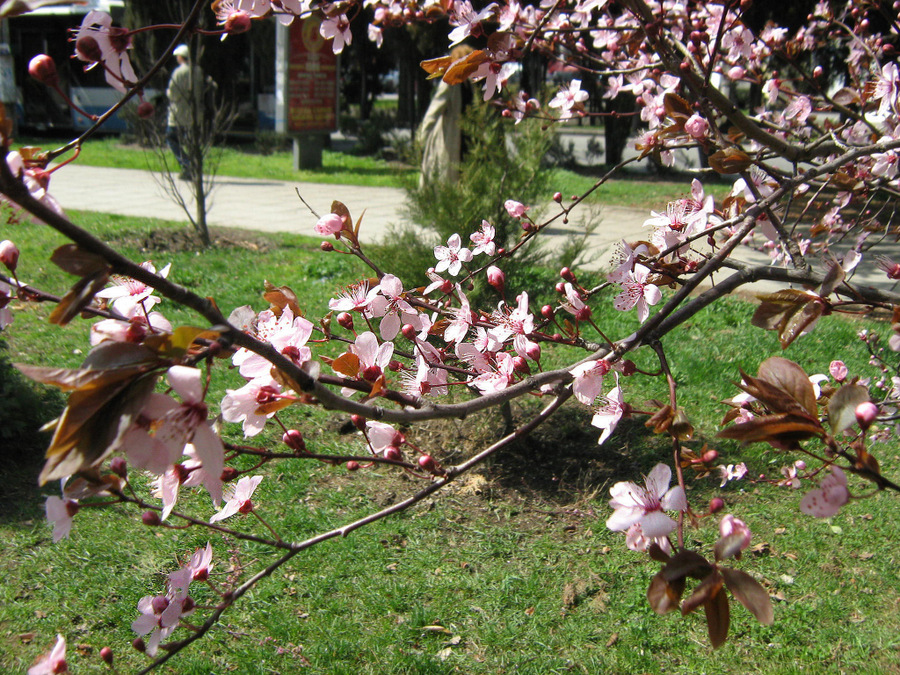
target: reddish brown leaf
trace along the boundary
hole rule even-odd
[[[506,31],[497,31],[488,36],[487,49],[495,54],[502,52],[508,53],[520,49],[525,45],[524,41],[521,37],[514,33]]]
[[[707,603],[721,590],[724,581],[717,571],[713,571],[697,586],[689,597],[682,603],[681,610],[684,616],[694,611],[698,607]]]
[[[672,581],[678,579],[682,579],[689,576],[695,578],[701,579],[708,575],[711,568],[710,563],[702,556],[693,551],[687,550],[682,550],[675,554],[664,567],[661,572],[665,580]]]
[[[855,412],[858,405],[869,401],[868,389],[860,385],[854,384],[841,386],[830,398],[827,407],[829,424],[834,435],[838,434],[856,422],[856,416]]]
[[[491,60],[484,50],[475,50],[466,56],[452,63],[443,75],[442,80],[449,85],[458,85],[468,80],[470,76],[484,64]]]
[[[736,385],[741,389],[760,401],[767,409],[775,413],[788,413],[808,417],[806,410],[800,402],[776,385],[764,380],[750,376],[741,370],[742,382]]]
[[[771,294],[758,296],[762,303],[757,309],[751,320],[752,325],[768,330],[778,331],[781,348],[786,348],[823,314],[827,306],[826,301],[818,295],[810,292],[793,289],[784,289]]]
[[[446,56],[438,57],[420,62],[420,67],[428,73],[428,79],[432,79],[443,76],[449,66],[453,63],[453,59],[448,55]]]
[[[720,589],[704,606],[706,617],[709,637],[712,647],[717,648],[726,642],[730,623],[730,612],[726,593]]]
[[[683,578],[672,581],[667,581],[662,571],[654,576],[648,589],[647,594],[647,598],[652,610],[658,614],[663,615],[674,610],[678,609],[681,596],[684,591],[685,582]]]
[[[736,440],[746,443],[774,440],[789,443],[804,440],[820,435],[823,429],[817,424],[812,424],[807,418],[789,414],[780,414],[754,418],[744,422],[736,424],[719,431],[717,436]]]
[[[358,356],[351,352],[347,352],[334,359],[331,365],[335,371],[348,377],[355,377],[359,373],[360,363]]]
[[[56,248],[51,256],[51,261],[62,269],[70,274],[81,277],[95,274],[100,271],[108,268],[107,262],[99,255],[85,251],[74,244],[67,244]]]
[[[766,625],[771,625],[774,620],[773,608],[770,597],[764,588],[751,576],[743,571],[726,568],[721,568],[720,570],[728,589],[740,603],[752,613],[757,620]]]
[[[89,276],[81,277],[60,300],[49,316],[49,322],[60,326],[66,325],[92,303],[96,293],[105,287],[109,278],[109,268],[104,268]]]
[[[718,174],[732,174],[739,173],[746,170],[751,166],[752,162],[751,158],[744,152],[737,148],[731,147],[725,149],[719,150],[708,157],[708,163]]]
[[[694,112],[690,105],[686,100],[674,93],[670,92],[665,94],[664,99],[664,108],[668,116],[680,115],[688,118],[692,116]]]
[[[303,312],[300,308],[296,294],[287,286],[276,287],[266,280],[264,283],[264,289],[263,298],[271,305],[270,310],[279,317],[285,307],[289,307],[295,317],[302,316]]]
[[[816,397],[813,385],[806,373],[798,364],[782,357],[775,356],[767,359],[760,365],[757,377],[777,387],[786,393],[798,403],[803,409],[808,414],[813,418],[817,418],[818,410],[816,404]]]

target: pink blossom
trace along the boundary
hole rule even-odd
[[[496,248],[494,241],[495,233],[495,229],[487,220],[483,220],[479,231],[475,232],[470,235],[470,239],[474,245],[472,252],[472,256],[484,253],[490,256],[494,255]]]
[[[405,298],[402,282],[398,277],[390,274],[385,274],[378,285],[369,294],[374,296],[369,304],[369,311],[372,316],[384,316],[379,327],[382,339],[389,341],[396,337],[404,323],[409,324],[418,329],[421,324],[421,317]]]
[[[366,421],[366,428],[365,432],[367,440],[374,451],[378,452],[389,446],[399,447],[403,443],[404,439],[403,435],[395,429],[392,425],[377,421]]]
[[[667,536],[661,536],[653,538],[645,536],[640,523],[634,523],[626,532],[626,546],[631,550],[642,552],[648,550],[651,545],[655,543],[667,554],[671,555],[673,551],[671,544]]]
[[[456,27],[449,33],[450,47],[463,41],[470,35],[481,35],[481,22],[491,17],[497,9],[496,3],[491,3],[479,12],[477,14],[468,0],[459,0],[451,5],[450,24]]]
[[[3,240],[0,244],[0,262],[12,272],[16,271],[18,261],[20,253],[18,248],[11,240]],[[491,238],[494,236],[492,231]]]
[[[843,361],[835,360],[829,364],[829,372],[836,381],[843,382],[847,377],[849,372]]]
[[[145,596],[138,601],[138,610],[142,615],[131,624],[132,630],[139,635],[151,634],[146,646],[147,655],[154,656],[157,652],[161,641],[167,638],[177,628],[182,616],[192,613],[194,608],[194,603],[188,596],[185,588],[177,591],[170,585],[165,595]]]
[[[650,538],[663,537],[676,528],[676,522],[663,511],[687,511],[687,502],[683,487],[675,486],[670,489],[671,471],[667,465],[661,463],[656,465],[645,479],[645,487],[641,487],[632,482],[618,482],[609,490],[613,498],[608,502],[615,511],[606,522],[606,526],[613,531],[624,531],[636,524],[640,525],[643,536]]]
[[[255,331],[257,339],[272,345],[280,353],[284,355],[297,365],[301,365],[313,358],[311,350],[305,345],[311,336],[313,324],[302,316],[295,317],[290,307],[284,307],[279,317],[269,309],[260,313],[257,319]],[[249,380],[268,376],[271,369],[271,363],[263,357],[245,348],[240,348],[232,358],[232,363],[239,368],[240,374]]]
[[[332,49],[335,54],[342,53],[344,46],[350,44],[352,40],[352,34],[349,21],[345,13],[340,15],[327,17],[323,20],[320,26],[319,31],[322,36],[327,39],[333,39]]]
[[[744,462],[737,464],[721,465],[718,468],[722,476],[720,487],[724,487],[730,480],[739,480],[745,476],[749,472]]]
[[[897,111],[898,88],[900,90],[900,70],[895,62],[888,62],[882,67],[880,75],[876,78],[874,93],[872,99],[880,101],[878,113],[882,116],[887,116],[892,110]]]
[[[435,272],[440,273],[446,270],[453,276],[457,276],[460,272],[462,268],[462,263],[471,261],[473,254],[468,248],[462,248],[461,238],[458,234],[454,234],[448,239],[447,246],[438,245],[434,249],[434,254],[438,262],[435,268]]]
[[[266,404],[271,404],[284,397],[280,386],[268,373],[248,382],[238,389],[227,389],[225,397],[221,401],[221,412],[224,420],[231,423],[241,422],[245,437],[251,437],[261,433],[268,419],[274,415],[276,411],[263,408]]]
[[[151,308],[160,302],[160,298],[153,295],[154,289],[144,283],[127,277],[117,275],[112,277],[112,285],[99,291],[95,296],[110,301],[113,309],[124,317],[130,319],[138,313],[149,312]],[[140,264],[143,269],[162,278],[166,278],[170,272],[171,263],[157,271],[152,262],[147,261]]]
[[[41,656],[37,662],[27,671],[27,675],[56,675],[69,672],[66,661],[66,640],[63,635],[58,634],[56,643],[50,652]]]
[[[643,265],[636,264],[630,278],[622,284],[623,288],[613,303],[617,310],[627,311],[637,306],[638,320],[642,323],[649,317],[649,306],[657,304],[661,299],[662,295],[658,287],[646,281],[651,271]]]
[[[473,379],[469,384],[479,390],[482,395],[486,395],[499,392],[507,388],[514,380],[515,374],[513,357],[504,352],[496,354],[495,366]]]
[[[350,351],[358,357],[360,364],[359,375],[364,375],[367,370],[377,371],[376,378],[387,368],[393,354],[394,346],[392,342],[388,341],[379,344],[377,337],[370,330],[358,335],[353,345],[350,346]]]
[[[592,418],[591,425],[599,428],[602,432],[597,443],[602,445],[612,434],[625,412],[625,406],[622,391],[618,384],[618,375],[616,375],[616,385],[604,398],[600,406],[596,409]]]
[[[849,501],[850,497],[845,473],[839,467],[832,465],[831,474],[822,479],[818,488],[809,491],[801,500],[800,509],[803,513],[821,518],[826,518],[836,515],[841,507]]]
[[[251,501],[251,497],[263,478],[263,476],[258,475],[251,477],[245,476],[239,479],[236,486],[225,488],[231,494],[227,494],[227,500],[222,509],[211,517],[209,522],[211,523],[223,520],[238,513],[248,513],[253,510],[253,505]]]
[[[589,96],[587,92],[581,90],[582,81],[579,79],[573,79],[567,89],[560,90],[552,100],[548,103],[548,107],[553,108],[559,108],[560,111],[559,120],[566,120],[571,118],[574,111],[579,111],[583,110],[583,103],[587,100]]]
[[[609,363],[601,358],[581,364],[568,371],[574,376],[573,385],[573,392],[578,400],[586,405],[592,405],[597,396],[601,393],[603,379],[610,369]]]
[[[121,93],[126,94],[128,87],[138,81],[126,51],[132,47],[131,38],[125,29],[112,26],[112,18],[108,13],[94,10],[87,14],[75,35],[76,57],[89,64],[85,69],[89,69],[99,62],[103,64],[107,83]]]
[[[70,499],[62,499],[56,496],[49,496],[45,503],[45,509],[47,520],[54,525],[52,537],[53,543],[58,543],[61,539],[69,537],[72,525],[72,518],[78,510],[78,505],[77,501]]]

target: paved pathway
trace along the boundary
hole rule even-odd
[[[363,240],[377,241],[389,236],[389,227],[403,224],[405,194],[401,189],[220,177],[213,193],[209,221],[213,225],[244,228],[256,230],[314,235],[313,227],[316,219],[298,196],[298,191],[312,208],[320,214],[330,212],[332,200],[338,199],[346,204],[355,219],[365,210]],[[65,209],[82,209],[125,215],[154,217],[172,220],[186,220],[184,213],[165,192],[158,176],[148,171],[79,166],[77,162],[54,174],[50,190]],[[588,240],[587,269],[603,269],[606,265],[613,246],[620,241],[646,238],[648,233],[643,224],[650,211],[610,206],[587,208],[573,215],[568,225],[558,222],[547,231],[547,239],[551,247],[563,244],[580,231],[579,225],[584,219],[599,220],[599,225]],[[872,264],[865,263],[856,280],[890,290],[894,285]],[[766,263],[766,256],[743,248],[738,257],[749,261]],[[769,283],[752,287],[757,293],[776,289]],[[178,181],[179,187],[188,195],[187,185]],[[552,214],[556,204],[549,204],[546,213]]]

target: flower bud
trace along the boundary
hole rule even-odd
[[[527,362],[525,358],[518,356],[513,357],[513,365],[514,371],[526,375],[530,374],[530,369]]]
[[[151,605],[153,610],[155,614],[160,614],[167,608],[169,604],[169,600],[166,596],[162,595],[158,595],[152,598]]]
[[[150,119],[154,116],[155,112],[155,108],[151,102],[147,101],[142,101],[137,107],[137,114],[139,118],[145,120]]]
[[[433,474],[437,472],[437,465],[434,459],[429,455],[426,454],[419,457],[418,462],[419,467],[425,471]]]
[[[362,416],[354,414],[350,418],[353,425],[360,431],[364,431],[366,427],[366,418]]]
[[[360,466],[358,462],[354,460],[351,460],[346,463],[346,467],[348,471],[354,472],[358,470]]]
[[[486,271],[488,284],[495,289],[499,294],[503,294],[505,286],[505,273],[499,268],[492,265]]]
[[[508,214],[512,217],[517,218],[521,218],[525,215],[526,207],[521,203],[511,199],[505,201],[504,206]]]
[[[536,362],[540,361],[542,351],[540,345],[537,343],[530,342],[526,347],[525,352],[526,357]]]
[[[251,18],[249,14],[244,11],[235,11],[226,18],[223,27],[225,33],[233,35],[244,33],[250,30],[251,24]]]
[[[323,241],[320,245],[320,249],[324,252],[330,252],[334,251],[334,247],[332,243],[327,241]]]
[[[553,196],[553,200],[558,203],[561,203],[563,198],[561,192],[555,192]]]
[[[220,476],[221,482],[230,482],[236,478],[241,474],[238,470],[233,467],[224,467]]]
[[[329,213],[319,219],[314,228],[317,233],[321,235],[337,234],[344,229],[344,220],[340,215],[333,213]]]
[[[391,445],[383,449],[383,454],[384,458],[394,461],[402,461],[403,458],[402,453],[398,447]]]
[[[12,272],[16,270],[19,257],[19,250],[15,244],[9,240],[0,241],[0,262]]]
[[[340,312],[337,317],[337,321],[340,326],[348,330],[352,330],[354,326],[353,318],[351,314],[347,312]]]
[[[417,333],[416,329],[410,324],[404,324],[401,329],[401,333],[407,340],[414,341],[416,337]]]
[[[709,513],[713,514],[719,512],[724,509],[725,503],[723,499],[716,497],[711,500],[709,507]]]
[[[144,525],[151,526],[158,526],[162,523],[158,513],[154,511],[147,511],[142,514],[142,521]]]
[[[100,656],[103,661],[108,665],[112,666],[114,658],[113,650],[107,646],[100,649]]]
[[[868,401],[858,405],[855,410],[857,422],[862,430],[866,431],[876,419],[878,414],[878,407],[873,403]]]
[[[555,291],[559,294],[565,294],[565,284],[562,282],[558,282],[555,286]]]
[[[124,458],[120,457],[114,457],[110,462],[110,470],[117,475],[123,479],[127,478],[127,462]]]
[[[845,364],[839,360],[835,360],[830,363],[829,371],[833,378],[838,382],[843,382],[848,375],[848,370]]]
[[[703,454],[701,458],[704,463],[709,464],[716,461],[719,455],[719,453],[715,450],[712,449],[707,451]]]
[[[572,283],[576,283],[576,277],[568,267],[563,267],[560,271],[560,277],[567,281]]]
[[[554,308],[550,305],[544,305],[541,309],[541,316],[546,319],[552,319],[554,315]]]
[[[39,54],[31,59],[28,66],[28,72],[31,77],[45,85],[51,87],[57,87],[59,83],[59,78],[56,66],[54,60],[49,56],[45,54]]]
[[[133,640],[132,643],[133,648],[139,652],[144,653],[146,650],[146,646],[145,642],[142,638],[138,637]]]

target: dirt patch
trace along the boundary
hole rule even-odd
[[[186,228],[184,229],[157,229],[149,232],[125,234],[110,241],[111,245],[138,249],[144,253],[196,252],[205,250],[194,232]],[[241,249],[256,252],[265,252],[271,250],[274,246],[273,242],[263,234],[228,228],[209,228],[213,248],[226,249]]]

